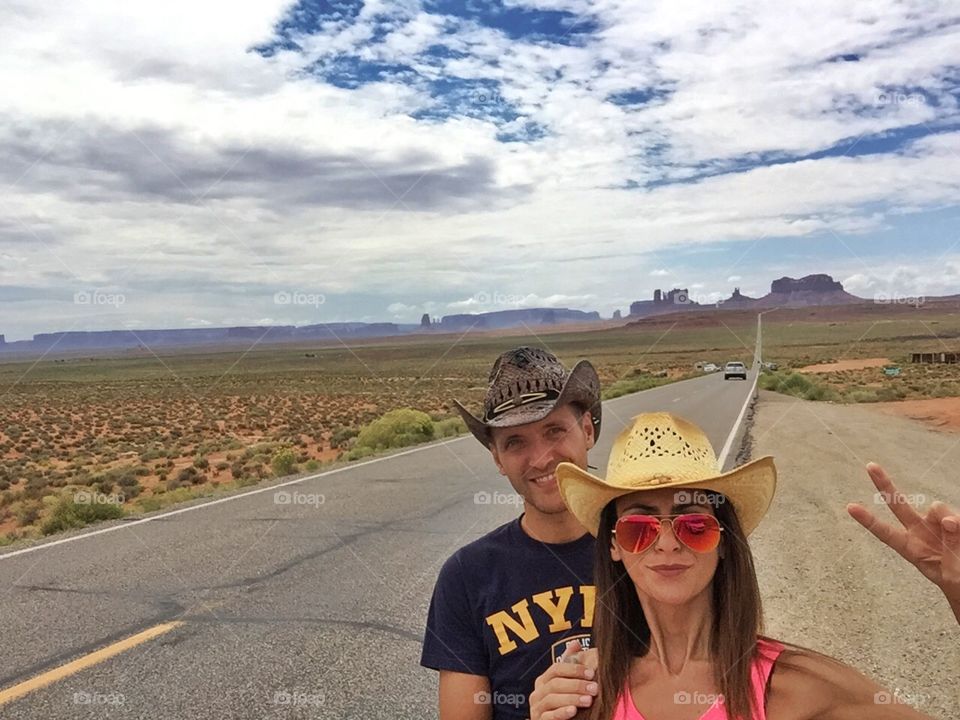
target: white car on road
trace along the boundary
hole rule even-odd
[[[727,379],[739,377],[746,381],[747,377],[747,369],[743,362],[728,362],[724,368],[724,379],[727,380]]]

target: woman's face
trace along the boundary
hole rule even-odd
[[[690,601],[708,588],[715,573],[719,559],[723,552],[723,535],[719,547],[706,553],[695,552],[679,541],[669,523],[664,523],[658,536],[650,547],[639,553],[626,552],[612,539],[611,555],[615,561],[622,561],[628,574],[640,594],[661,603],[679,605]],[[618,498],[616,502],[617,518],[636,514],[666,516],[693,513],[715,514],[706,493],[698,490],[679,490],[666,488],[660,490],[637,492]]]

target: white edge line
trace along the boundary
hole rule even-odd
[[[290,480],[272,485],[225,497],[198,503],[190,506],[131,521],[57,540],[32,546],[0,555],[0,561],[52,547],[162,519],[232,501],[342,472],[415,453],[423,450],[473,437],[468,433],[445,441],[425,444],[393,454]]]
[[[757,383],[763,367],[757,366],[755,379],[741,409],[740,413],[729,434],[717,461],[722,472],[726,462],[727,457],[744,418],[747,409],[755,393]],[[755,360],[758,356],[757,350],[755,350]],[[760,318],[758,315],[758,328],[759,330]],[[758,344],[759,342],[759,332],[758,334]]]

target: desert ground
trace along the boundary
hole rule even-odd
[[[960,434],[938,431],[919,421],[877,410],[875,406],[813,402],[761,391],[750,433],[752,456],[774,455],[780,478],[772,509],[751,538],[765,605],[768,634],[834,656],[872,677],[899,699],[932,716],[948,720],[960,717],[960,686],[957,681],[960,658],[960,630],[941,593],[918,572],[849,517],[845,509],[847,502],[861,502],[885,521],[897,523],[877,494],[863,466],[871,461],[881,464],[908,498],[921,507],[939,499],[960,506],[956,469],[960,456]]]
[[[481,402],[490,360],[507,348],[527,343],[549,347],[568,365],[586,356],[596,365],[607,398],[692,376],[698,362],[751,361],[755,342],[756,311],[697,311],[626,320],[618,326],[528,328],[525,334],[426,335],[365,341],[350,345],[273,346],[226,350],[203,349],[67,355],[0,361],[0,390],[6,415],[0,429],[0,545],[124,514],[138,514],[202,496],[228,492],[275,477],[358,459],[386,448],[378,443],[364,444],[362,432],[394,410],[417,410],[428,427],[398,434],[408,443],[465,431],[452,406],[452,397],[477,406]],[[960,385],[957,365],[913,365],[911,352],[940,350],[960,334],[960,303],[931,303],[922,307],[882,305],[780,309],[764,312],[763,359],[777,362],[779,370],[763,375],[760,386],[807,399],[875,405],[878,411],[926,418],[944,428],[955,427]],[[79,508],[69,502],[78,493],[112,502]],[[899,365],[900,376],[885,376],[882,365]]]

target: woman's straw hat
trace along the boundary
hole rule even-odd
[[[768,509],[775,491],[777,474],[772,456],[765,456],[727,472],[722,472],[710,442],[701,429],[687,420],[665,412],[639,414],[614,440],[604,480],[568,462],[560,463],[555,470],[560,493],[571,512],[594,536],[598,534],[601,512],[611,500],[638,491],[668,488],[710,490],[723,494],[732,504],[745,534],[749,534],[757,525]]]

